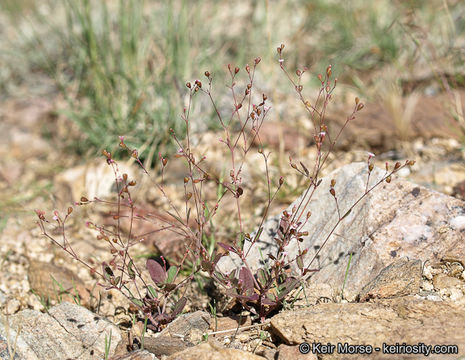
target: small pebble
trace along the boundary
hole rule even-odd
[[[463,294],[461,290],[457,288],[451,288],[450,291],[450,298],[452,301],[456,301],[462,298],[463,296]]]
[[[465,216],[458,216],[452,219],[451,218],[450,225],[451,227],[458,230],[462,230],[465,229]]]
[[[439,295],[435,294],[431,294],[427,296],[426,295],[426,300],[433,301],[442,301],[441,297]]]
[[[19,311],[20,309],[20,301],[16,299],[12,299],[8,301],[5,307],[5,314],[7,315],[11,315]]]
[[[431,267],[427,266],[425,266],[423,271],[423,275],[426,279],[431,280],[433,279],[433,275],[431,271]]]
[[[422,285],[422,289],[426,291],[433,291],[434,289],[434,288],[433,284],[428,281],[423,281]]]

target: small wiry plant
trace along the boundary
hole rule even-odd
[[[161,327],[174,319],[183,309],[187,301],[186,297],[181,297],[174,301],[175,295],[180,288],[184,286],[190,278],[178,279],[179,272],[187,255],[187,251],[178,266],[169,266],[163,257],[159,258],[160,263],[153,259],[149,258],[146,263],[146,268],[154,284],[147,283],[131,255],[130,249],[142,240],[134,236],[132,228],[137,215],[135,206],[129,188],[136,185],[135,180],[129,180],[127,174],[120,175],[117,164],[111,158],[110,153],[104,152],[107,157],[107,162],[114,170],[118,195],[117,201],[113,202],[96,198],[92,201],[83,196],[75,205],[80,206],[96,203],[108,204],[116,207],[117,211],[113,216],[115,227],[104,226],[88,221],[85,226],[97,232],[97,240],[107,241],[112,258],[108,261],[103,261],[100,265],[96,266],[86,261],[75,252],[71,243],[66,236],[65,225],[73,211],[73,207],[69,207],[63,217],[58,211],[54,211],[53,222],[47,220],[43,211],[36,210],[39,219],[38,223],[44,235],[74,259],[89,269],[91,274],[95,274],[103,281],[99,284],[106,290],[114,289],[120,292],[134,305],[139,309],[150,322],[149,328],[158,331]],[[126,235],[122,230],[122,221],[125,219],[129,221],[129,231]],[[53,236],[57,228],[62,237],[61,241]],[[123,209],[127,210],[130,215],[123,215]],[[49,230],[51,226],[54,230]]]
[[[61,231],[63,241],[58,241],[47,232],[45,214],[38,210],[39,224],[45,236],[104,280],[104,288],[119,290],[144,313],[152,329],[158,330],[181,312],[187,301],[186,297],[179,297],[179,291],[198,273],[206,274],[220,287],[263,321],[269,313],[282,307],[292,291],[306,280],[311,273],[318,270],[311,267],[338,226],[365,197],[383,182],[390,182],[394,173],[415,162],[396,163],[390,171],[388,163],[385,174],[374,184],[370,186],[370,177],[373,170],[373,154],[369,154],[367,162],[368,174],[365,191],[346,209],[340,209],[335,179],[331,180],[329,191],[336,205],[337,220],[312,258],[308,259],[308,249],[303,246],[303,239],[310,234],[303,229],[311,216],[308,206],[313,195],[322,182],[321,172],[345,127],[364,106],[357,97],[352,111],[339,131],[330,132],[325,116],[327,107],[332,99],[337,80],[332,78],[332,67],[328,66],[324,75],[317,75],[321,85],[313,104],[303,94],[302,76],[308,69],[296,70],[296,78],[285,68],[283,54],[284,44],[277,49],[281,69],[292,85],[314,128],[313,138],[317,156],[313,165],[297,164],[289,157],[290,166],[306,179],[307,185],[301,201],[289,211],[281,213],[277,235],[273,238],[277,246],[277,252],[262,255],[267,258],[263,266],[255,270],[248,262],[251,249],[260,242],[270,207],[284,183],[284,176],[274,181],[270,178],[269,163],[270,153],[265,151],[260,138],[260,129],[270,109],[266,94],[256,94],[254,82],[257,67],[262,59],[256,58],[252,65],[245,65],[246,82],[241,86],[238,77],[241,68],[228,65],[232,103],[229,114],[223,115],[214,99],[212,92],[213,75],[209,71],[205,72],[206,84],[199,80],[187,82],[188,102],[181,115],[186,131],[181,141],[174,130],[169,130],[178,150],[173,157],[183,159],[186,166],[186,175],[182,180],[184,205],[179,209],[167,194],[163,179],[169,158],[159,154],[160,181],[150,174],[139,157],[137,149],[130,148],[121,135],[119,145],[131,155],[150,179],[166,202],[166,217],[152,214],[140,215],[131,196],[131,188],[137,184],[125,174],[120,175],[111,153],[103,151],[107,162],[114,170],[118,193],[117,202],[83,198],[77,205],[104,203],[114,206],[114,228],[88,223],[98,234],[98,238],[108,242],[112,256],[110,262],[102,262],[99,270],[79,258],[72,248],[65,234],[65,222],[74,209],[70,207],[63,219],[56,211],[54,219]],[[214,176],[208,169],[205,155],[196,150],[190,129],[192,103],[199,94],[207,96],[216,114],[222,131],[220,142],[226,149],[230,166],[228,179]],[[154,285],[146,283],[143,276],[130,254],[130,249],[145,237],[134,234],[140,222],[155,220],[161,225],[153,232],[172,231],[183,239],[184,253],[171,268],[162,256],[158,261],[148,259],[146,266]],[[267,197],[257,231],[251,235],[244,226],[242,206],[246,191],[243,182],[243,168],[248,154],[257,150],[264,162]],[[205,243],[212,222],[226,198],[234,201],[239,232],[227,243],[220,242],[216,249]],[[218,265],[219,259],[231,252],[241,260],[241,267],[226,274]],[[209,181],[216,183],[219,196],[212,201],[207,198]],[[123,219],[129,222],[128,230],[125,234],[121,228]],[[290,245],[298,248],[296,256],[289,256]],[[181,279],[180,272],[187,268],[189,272]],[[294,274],[287,270],[292,266],[298,270]]]

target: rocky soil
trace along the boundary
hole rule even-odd
[[[293,305],[261,324],[255,322],[246,312],[212,315],[208,311],[209,295],[193,284],[189,291],[192,300],[185,313],[159,333],[142,334],[142,324],[118,292],[104,292],[87,270],[72,262],[39,233],[32,209],[62,209],[83,194],[103,196],[111,193],[111,175],[102,161],[83,164],[59,145],[59,137],[69,129],[67,121],[55,113],[61,102],[51,93],[46,96],[7,101],[2,104],[0,118],[0,202],[1,208],[0,233],[0,302],[2,309],[0,324],[0,359],[102,359],[107,351],[110,359],[326,359],[359,358],[338,352],[337,344],[365,345],[356,351],[373,351],[369,358],[418,358],[418,355],[394,355],[383,352],[383,344],[432,345],[451,345],[447,351],[459,350],[455,355],[429,354],[430,359],[455,359],[465,355],[465,204],[465,150],[456,131],[443,137],[435,124],[445,115],[441,109],[434,113],[441,99],[423,99],[431,108],[422,119],[420,135],[405,142],[395,140],[395,132],[386,132],[379,136],[382,129],[371,128],[368,120],[354,126],[345,141],[350,144],[357,136],[357,127],[373,140],[363,139],[363,143],[376,147],[375,165],[383,169],[385,161],[416,159],[416,165],[403,169],[390,184],[380,187],[355,209],[329,241],[318,259],[318,272],[314,274]],[[351,148],[338,150],[328,167],[323,170],[326,182],[335,177],[343,208],[363,190],[366,178],[366,148]],[[291,190],[272,207],[272,214],[278,214],[299,198],[303,189],[299,179],[289,168],[279,147],[291,150],[295,157],[311,162],[315,155],[307,145],[305,136],[297,148],[296,133],[282,137],[284,144],[269,142],[273,150],[271,175],[284,174]],[[314,254],[335,218],[334,204],[323,183],[321,192],[310,204],[312,215],[305,244]],[[107,248],[82,226],[87,216],[101,216],[81,210],[70,224],[73,246],[87,260],[102,259],[108,256]],[[251,156],[244,173],[245,191],[264,197],[263,188],[256,185],[263,177],[263,167],[258,157]],[[156,251],[168,254],[174,240],[165,238],[163,242],[142,244],[133,250],[141,254]],[[159,206],[156,194],[143,185],[137,196],[145,200],[140,204],[150,212]],[[209,141],[210,167],[220,175],[223,149]],[[264,253],[274,250],[271,235],[276,229],[276,217],[266,223],[269,239],[260,244]],[[183,173],[172,165],[173,186],[166,186],[169,194],[177,198],[176,177]],[[248,225],[252,230],[262,210],[250,205]],[[140,171],[132,164],[126,163],[127,172],[144,184]],[[221,266],[231,269],[238,265],[233,258],[224,260]],[[226,203],[222,218],[226,227],[231,221]],[[250,264],[258,264],[258,250],[253,250]],[[383,170],[376,170],[371,181],[382,175]],[[321,347],[318,343],[336,345],[335,349]],[[351,253],[351,261],[346,282],[345,274]],[[67,291],[56,289],[59,282]]]

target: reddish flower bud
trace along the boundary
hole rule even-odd
[[[255,61],[255,65],[259,64],[261,62],[261,58],[260,57],[256,57],[258,58],[255,58],[254,63]]]
[[[190,89],[191,88],[191,84],[192,83],[188,82],[186,83],[186,87]]]
[[[391,182],[391,176],[389,176],[386,178],[386,182],[389,183]]]
[[[329,190],[332,196],[335,197],[336,195],[334,188],[330,188],[330,190]]]
[[[208,79],[209,78],[211,74],[210,73],[209,71],[205,71],[205,75]]]
[[[239,67],[235,67],[234,71],[236,75],[240,70]]]
[[[72,207],[68,207],[67,213],[68,213],[69,216],[73,211],[73,208]]]
[[[399,169],[401,165],[400,162],[396,162],[394,167],[394,171],[395,170]]]

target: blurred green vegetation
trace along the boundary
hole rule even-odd
[[[0,58],[6,66],[0,71],[0,88],[9,93],[14,83],[26,83],[30,74],[43,73],[52,78],[67,101],[66,115],[77,124],[86,140],[75,143],[75,150],[82,153],[90,149],[94,153],[103,148],[115,148],[119,135],[125,135],[128,144],[138,147],[143,158],[150,163],[158,151],[167,151],[171,144],[167,129],[172,128],[181,134],[183,126],[179,116],[185,103],[185,82],[200,77],[207,68],[220,80],[215,89],[220,97],[225,92],[221,89],[225,64],[232,63],[241,67],[256,56],[264,58],[259,85],[267,90],[282,91],[274,56],[275,49],[281,42],[286,44],[286,60],[294,67],[309,66],[312,73],[322,71],[329,62],[342,81],[368,97],[379,91],[388,75],[391,82],[412,81],[432,75],[439,83],[438,75],[446,74],[459,82],[463,79],[465,38],[465,2],[456,0],[364,1],[321,0],[301,1],[280,0],[243,1],[235,2],[174,0],[170,1],[128,0],[111,1],[99,0],[44,0],[39,3],[31,0],[2,0],[0,17],[5,20],[1,28]],[[215,125],[206,103],[199,102],[195,130],[200,132]]]

